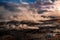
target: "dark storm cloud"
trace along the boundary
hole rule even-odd
[[[6,10],[13,11],[17,11],[17,8],[18,4],[14,3],[10,3],[0,2],[0,6],[3,6]]]
[[[4,3],[0,2],[0,21],[2,19],[6,19],[10,17],[11,16],[15,15],[16,13],[20,12],[20,9],[18,9],[19,5],[14,3]]]

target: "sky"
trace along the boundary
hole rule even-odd
[[[7,2],[5,1],[10,2],[14,2],[19,3],[19,0],[0,0],[0,2],[5,2],[3,1]],[[23,0],[24,2],[28,2],[28,3],[36,1],[34,0]]]
[[[36,0],[25,0],[23,1],[30,2],[34,2]]]

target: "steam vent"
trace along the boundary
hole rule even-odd
[[[60,40],[60,0],[0,0],[0,40]]]

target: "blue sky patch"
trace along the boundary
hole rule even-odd
[[[20,0],[0,0],[0,2],[11,2],[20,3]],[[30,3],[31,2],[35,2],[35,0],[21,0],[24,2]]]

